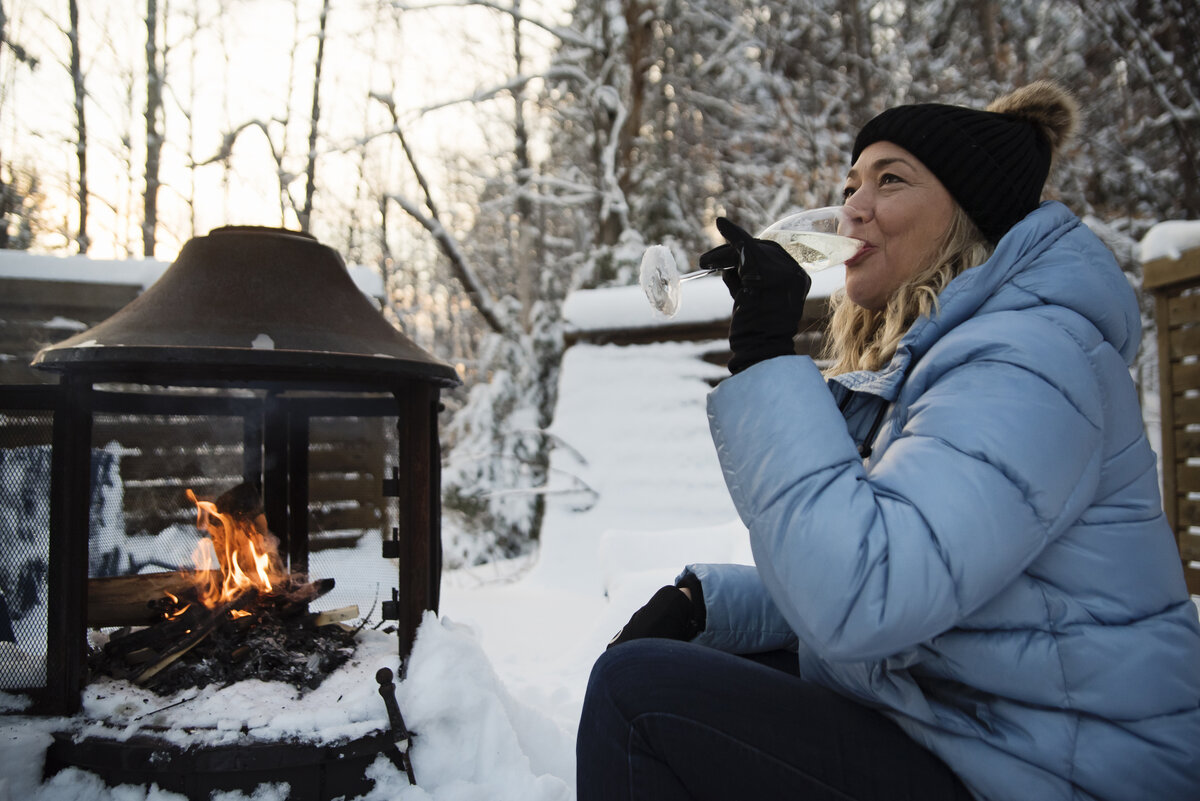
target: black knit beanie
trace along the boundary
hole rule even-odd
[[[1054,155],[1075,127],[1078,114],[1075,102],[1065,91],[1050,82],[1037,82],[996,100],[983,111],[943,104],[903,105],[886,110],[868,122],[857,135],[852,154],[853,164],[867,145],[886,140],[907,150],[923,163],[940,181],[990,242],[995,243],[1014,225],[1038,206]]]

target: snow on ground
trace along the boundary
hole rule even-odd
[[[750,561],[748,545],[724,486],[707,428],[705,395],[724,370],[699,359],[724,343],[666,343],[631,347],[576,345],[565,356],[553,435],[563,444],[552,454],[551,469],[561,493],[549,495],[541,549],[532,557],[445,574],[439,618],[429,612],[420,630],[406,678],[396,692],[408,726],[416,733],[412,755],[420,787],[414,787],[383,757],[369,769],[377,785],[362,801],[569,801],[574,798],[574,737],[590,667],[616,629],[661,585],[672,582],[682,565],[692,561]],[[182,797],[154,786],[108,789],[95,775],[72,769],[42,783],[41,768],[51,732],[75,728],[82,734],[129,737],[149,726],[200,726],[206,742],[223,743],[296,737],[317,742],[357,736],[386,727],[386,716],[373,676],[380,666],[397,667],[395,636],[364,629],[355,659],[302,699],[292,687],[252,681],[160,698],[112,681],[95,681],[85,689],[84,714],[73,720],[0,717],[0,801],[178,801]],[[374,541],[354,549],[322,553],[321,575],[361,574],[360,597],[326,597],[322,609],[358,602],[365,612],[391,577]],[[264,785],[252,801],[284,801],[286,788]],[[0,692],[0,709],[20,704],[21,697]],[[220,793],[214,801],[242,801],[247,795]]]

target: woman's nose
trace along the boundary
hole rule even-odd
[[[855,193],[855,195],[847,198],[843,206],[843,224],[849,227],[869,222],[872,216],[872,208],[871,204],[857,197],[859,193]]]

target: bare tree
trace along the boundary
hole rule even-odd
[[[452,272],[464,287],[473,304],[489,327],[495,332],[501,334],[509,333],[509,329],[502,321],[502,315],[496,310],[494,300],[470,264],[454,236],[444,225],[429,183],[419,165],[403,131],[395,105],[391,97],[372,95],[375,99],[385,105],[392,117],[393,125],[391,132],[397,137],[408,162],[422,191],[422,203],[418,204],[400,195],[392,194],[390,198],[432,235],[440,250],[450,261]]]
[[[143,255],[147,258],[154,258],[157,222],[157,205],[160,180],[159,175],[161,154],[164,140],[163,95],[166,67],[166,60],[157,43],[159,20],[158,0],[147,0],[146,24],[147,36],[145,49],[147,74],[146,79],[145,136],[146,155],[144,175],[145,185],[143,199],[142,241]]]
[[[1147,0],[1140,2],[1113,0],[1092,4],[1080,0],[1082,17],[1110,46],[1108,57],[1121,63],[1127,73],[1126,84],[1139,90],[1137,101],[1139,114],[1131,126],[1133,136],[1141,140],[1147,156],[1175,153],[1170,158],[1178,164],[1178,175],[1189,176],[1172,187],[1189,217],[1200,215],[1200,183],[1193,177],[1200,174],[1200,57],[1195,44],[1200,33],[1200,10],[1194,0]],[[1109,125],[1120,123],[1109,119]]]
[[[514,155],[516,170],[516,190],[517,232],[514,264],[517,274],[517,295],[520,306],[520,322],[522,329],[528,332],[530,328],[532,307],[534,300],[534,275],[537,261],[537,231],[533,217],[534,204],[530,195],[534,186],[531,180],[532,166],[529,151],[529,135],[524,112],[526,84],[522,83],[512,90],[514,112]],[[524,62],[522,50],[521,19],[521,0],[513,0],[513,55],[516,74],[522,74]]]
[[[68,34],[70,45],[70,71],[73,85],[76,126],[76,153],[78,166],[77,199],[79,210],[78,230],[75,238],[79,254],[86,254],[89,248],[89,239],[87,231],[89,199],[87,161],[87,134],[85,110],[85,87],[82,67],[79,34],[79,17],[77,0],[68,0],[69,25]]]
[[[330,4],[329,0],[324,0],[320,15],[313,83],[307,158],[306,159],[306,180],[303,206],[298,215],[300,228],[304,232],[309,231],[315,191],[315,178],[318,134],[320,114],[320,84],[324,58],[327,20]]]
[[[2,1],[0,3],[0,48],[6,49],[13,54],[18,63],[26,64],[30,69],[36,68],[38,64],[38,59],[30,53],[24,46],[10,38],[8,34],[7,17]]]
[[[21,246],[22,236],[19,231],[14,238],[9,232],[10,223],[16,223],[19,227],[26,223],[22,210],[26,199],[25,184],[16,179],[14,165],[0,162],[0,249]],[[22,45],[11,38],[8,32],[7,17],[2,2],[0,2],[0,50],[6,50],[12,54],[17,64],[25,66],[32,70],[38,66],[38,60],[27,51]],[[3,110],[3,101],[8,93],[0,91],[0,110]],[[36,186],[36,176],[31,176],[31,185]]]
[[[201,63],[198,57],[198,42],[202,26],[200,3],[194,3],[186,14],[191,25],[188,34],[190,67],[188,71],[189,80],[186,89],[186,106],[176,98],[184,117],[186,146],[189,167],[186,191],[181,193],[185,199],[188,212],[187,235],[193,238],[196,234],[196,122],[193,115],[197,107],[197,93],[198,75],[201,69]]]

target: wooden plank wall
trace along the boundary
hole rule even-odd
[[[242,427],[241,418],[122,418],[100,415],[96,421],[93,440],[96,447],[119,443],[127,534],[156,533],[169,524],[194,521],[195,514],[183,491],[189,487],[200,497],[213,497],[242,481]],[[382,491],[389,444],[394,442],[394,418],[319,418],[312,421],[310,431],[310,550],[347,544],[372,528],[388,533],[388,517]],[[104,320],[139,295],[142,286],[0,277],[0,385],[56,383],[58,376],[28,366],[39,348],[67,338]],[[39,432],[18,416],[0,416],[0,442],[49,445],[49,428],[43,425]]]
[[[1158,259],[1144,264],[1144,288],[1154,294],[1160,379],[1164,508],[1176,536],[1189,588],[1193,594],[1200,595],[1200,247],[1184,252],[1179,259]]]
[[[126,533],[155,533],[171,523],[193,523],[196,509],[185,497],[189,488],[200,498],[211,500],[242,482],[242,430],[240,418],[186,418],[100,419],[96,424],[93,440],[97,447],[116,441],[122,449],[120,472],[123,481]],[[319,418],[311,421],[309,456],[309,551],[351,544],[369,530],[387,531],[386,500],[382,494],[388,437],[385,427],[390,421],[383,418]]]
[[[0,384],[57,383],[57,375],[32,368],[29,363],[40,348],[67,338],[100,322],[134,299],[143,290],[140,285],[93,283],[12,278],[1,278],[0,283]]]

